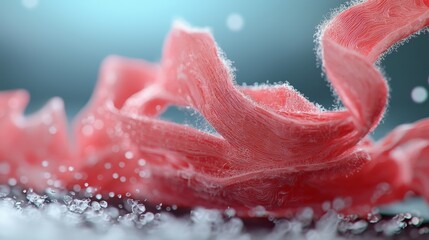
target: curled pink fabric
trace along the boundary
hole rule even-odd
[[[235,85],[230,63],[222,56],[210,32],[175,24],[165,43],[162,61],[158,64],[118,57],[107,57],[101,68],[99,81],[91,101],[75,120],[73,137],[75,144],[69,144],[62,102],[55,98],[41,111],[27,118],[21,114],[29,96],[23,91],[4,92],[0,94],[0,126],[2,137],[0,144],[0,181],[42,189],[49,186],[64,187],[77,190],[91,187],[91,191],[103,193],[130,194],[136,198],[146,198],[153,203],[176,204],[182,206],[200,206],[223,209],[233,207],[240,216],[253,216],[251,209],[262,205],[270,215],[284,216],[303,207],[312,207],[316,213],[321,213],[326,202],[343,199],[342,212],[364,214],[376,205],[401,200],[410,190],[429,199],[429,120],[425,119],[413,124],[399,126],[383,139],[375,143],[366,135],[376,127],[382,117],[387,103],[388,85],[375,64],[380,55],[396,43],[429,25],[429,0],[368,0],[344,10],[327,23],[320,35],[321,56],[327,76],[345,108],[337,111],[323,111],[310,102],[291,87],[286,85],[243,87]],[[192,108],[201,113],[219,134],[211,134],[157,118],[170,105]]]

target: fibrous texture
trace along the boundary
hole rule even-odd
[[[336,15],[322,30],[319,38],[324,69],[329,80],[344,106],[342,110],[324,111],[309,101],[288,85],[271,85],[255,87],[242,87],[235,85],[230,65],[220,52],[210,32],[175,24],[166,41],[161,63],[153,64],[142,61],[115,57],[108,57],[101,67],[100,78],[91,101],[75,120],[73,145],[68,143],[61,100],[53,99],[43,110],[28,118],[21,116],[28,96],[23,91],[5,92],[0,95],[0,126],[2,137],[0,144],[0,180],[42,189],[51,186],[71,188],[77,190],[87,187],[100,193],[130,194],[157,202],[189,206],[223,208],[232,207],[242,216],[252,216],[250,209],[261,206],[271,215],[283,216],[303,207],[311,207],[318,213],[326,203],[341,198],[343,211],[363,214],[374,206],[402,199],[406,193],[412,191],[429,198],[429,119],[412,124],[399,126],[383,139],[375,143],[366,135],[376,127],[383,115],[387,103],[388,85],[374,62],[391,46],[429,25],[429,0],[369,0],[355,5]],[[170,105],[191,108],[203,115],[219,134],[209,134],[190,127],[158,119],[159,115]]]

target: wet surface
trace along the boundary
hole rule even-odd
[[[419,214],[403,213],[392,215],[371,214],[364,219],[356,216],[344,216],[329,210],[321,219],[313,219],[312,209],[305,209],[291,219],[283,219],[267,217],[248,219],[237,218],[233,209],[229,209],[224,212],[200,208],[190,209],[183,209],[174,205],[166,206],[161,204],[153,205],[143,201],[138,201],[121,196],[117,196],[104,200],[98,193],[94,196],[85,192],[77,193],[60,190],[48,189],[43,193],[36,193],[29,189],[24,189],[2,185],[0,189],[0,239],[78,239],[120,239],[125,237],[129,239],[198,239],[346,239],[429,239],[429,225]]]

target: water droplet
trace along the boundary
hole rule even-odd
[[[156,210],[160,211],[162,209],[162,205],[164,204],[161,203],[157,205],[156,206]]]
[[[141,204],[136,204],[132,206],[132,212],[136,214],[141,214],[145,212],[146,210],[146,209],[145,205]]]
[[[266,215],[266,209],[262,206],[258,206],[254,207],[251,211],[251,214],[256,217],[262,217]]]
[[[17,180],[14,178],[10,178],[8,181],[9,186],[15,186],[17,184]]]
[[[368,223],[367,222],[363,220],[359,220],[359,221],[352,223],[349,225],[348,230],[350,230],[352,234],[356,234],[355,235],[363,233],[367,228],[368,227]]]
[[[108,207],[108,203],[106,201],[102,200],[101,202],[100,200],[100,206],[103,208],[107,208]]]
[[[47,172],[44,172],[43,175],[44,178],[49,179],[51,178],[51,173]]]
[[[118,166],[121,168],[124,168],[125,167],[125,163],[123,162],[119,162]]]
[[[57,133],[57,128],[53,126],[51,126],[50,128],[49,126],[48,132],[53,135]]]
[[[111,169],[112,165],[111,163],[105,163],[104,166],[105,169]]]
[[[67,170],[66,166],[62,165],[60,166],[58,167],[60,168],[58,168],[61,173],[67,172],[65,171]]]
[[[328,211],[331,207],[331,203],[329,201],[325,201],[322,205],[322,209],[325,211]]]
[[[244,21],[243,17],[239,14],[235,13],[231,13],[227,18],[227,19],[226,23],[229,30],[232,31],[236,32],[242,30],[242,29],[244,25]]]
[[[145,166],[146,162],[144,159],[139,159],[138,164],[140,166]]]
[[[101,207],[100,203],[96,202],[97,201],[93,201],[91,204],[92,209],[96,211],[98,211],[102,208]]]
[[[227,217],[230,218],[234,217],[236,213],[235,209],[231,208],[227,208],[224,212]]]
[[[334,199],[334,200],[332,204],[334,209],[338,211],[344,209],[346,205],[344,200],[341,198],[338,198]]]
[[[74,199],[69,207],[69,209],[71,212],[80,213],[80,214],[84,212],[89,206],[90,200],[88,199],[78,200],[80,199]]]
[[[413,217],[412,217],[410,221],[411,224],[415,226],[419,226],[423,221],[423,219],[419,217],[415,217],[417,216]]]
[[[418,86],[412,89],[411,96],[412,100],[416,103],[421,103],[425,102],[428,96],[428,92],[427,91],[424,87]]]
[[[126,177],[125,176],[121,176],[120,179],[120,181],[124,183],[125,181],[126,183]]]
[[[311,223],[311,222],[313,219],[313,213],[314,215],[313,209],[309,207],[305,207],[299,211],[297,215],[297,219],[305,226],[306,226]]]
[[[48,167],[49,166],[49,162],[47,160],[43,160],[45,161],[42,161],[41,165],[43,166],[41,167]]]
[[[152,212],[148,212],[146,213],[142,215],[141,214],[140,221],[143,225],[144,225],[153,221],[155,217],[153,213]]]
[[[112,176],[113,179],[118,179],[119,178],[119,174],[117,173],[113,173]]]
[[[71,204],[71,203],[73,200],[71,196],[67,195],[66,194],[63,198],[64,203],[68,205]]]
[[[92,135],[94,131],[93,127],[90,125],[85,125],[82,129],[82,131],[83,135],[88,136]]]
[[[133,152],[129,151],[125,152],[125,158],[129,160],[133,158],[134,156]]]
[[[25,8],[29,9],[33,9],[36,8],[39,3],[39,1],[37,0],[22,0],[22,4]]]
[[[139,176],[142,178],[149,178],[150,176],[150,172],[146,170],[141,171],[139,172]]]
[[[37,194],[31,191],[31,192],[28,193],[26,197],[29,202],[33,204],[37,207],[39,208],[44,206],[45,201],[47,197],[48,196],[43,195],[43,196]]]
[[[78,172],[74,174],[74,178],[77,180],[79,180],[83,178],[83,177],[82,173]]]

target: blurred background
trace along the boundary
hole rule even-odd
[[[237,83],[242,84],[288,82],[312,101],[330,109],[336,104],[327,82],[321,74],[314,49],[314,35],[319,24],[328,17],[332,9],[336,8],[347,1],[333,0],[305,0],[295,1],[273,0],[255,0],[251,2],[244,0],[203,1],[195,0],[168,1],[164,0],[153,1],[131,0],[81,0],[67,1],[45,0],[0,0],[0,90],[23,88],[29,91],[32,99],[26,113],[31,113],[42,106],[50,97],[59,96],[65,100],[67,113],[70,118],[87,102],[96,82],[100,63],[107,56],[113,54],[136,58],[140,58],[155,62],[160,60],[164,40],[174,19],[182,19],[194,26],[211,28],[219,45],[233,62],[236,69]],[[429,35],[425,33],[412,39],[406,44],[387,56],[382,63],[382,67],[390,83],[391,89],[390,105],[384,121],[373,135],[377,138],[383,136],[388,130],[401,123],[411,122],[429,116],[429,102],[427,98],[429,67]]]

